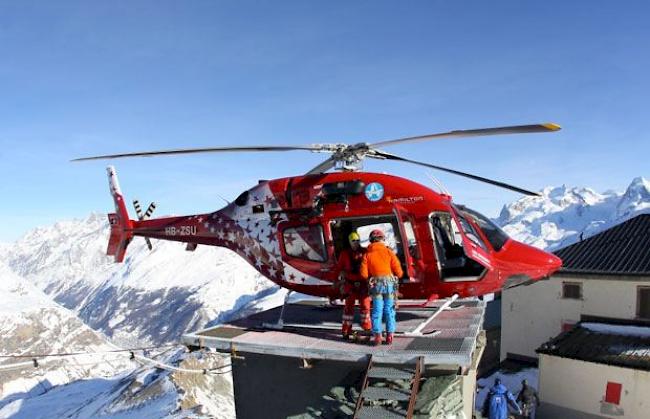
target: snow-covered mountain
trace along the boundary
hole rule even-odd
[[[131,360],[129,352],[116,352],[117,348],[102,334],[88,327],[71,311],[56,303],[48,296],[0,262],[0,417],[25,418],[53,418],[64,417],[77,418],[100,417],[145,418],[204,416],[223,418],[234,418],[234,402],[232,396],[232,380],[229,374],[206,375],[201,373],[169,372],[156,368],[145,362]],[[187,354],[178,349],[158,360],[196,371],[225,366],[227,358],[216,354]],[[23,358],[15,357],[24,354],[75,354],[70,356],[39,357],[36,368],[31,357]],[[228,372],[222,368],[218,371]]]
[[[525,197],[503,207],[499,217],[495,220],[509,235],[518,240],[548,250],[554,250],[571,244],[583,238],[584,239],[642,213],[650,213],[650,181],[642,177],[636,177],[623,193],[610,191],[598,193],[589,188],[570,187],[564,186],[543,188],[541,197]]]
[[[89,377],[58,386],[43,388],[36,385],[30,392],[16,393],[0,399],[0,417],[16,419],[49,418],[72,418],[76,419],[97,418],[144,419],[202,417],[225,419],[235,418],[235,409],[232,394],[232,380],[229,374],[207,374],[188,372],[172,372],[147,365],[136,367],[112,377]],[[218,368],[217,372],[229,372],[222,356],[214,354],[185,354],[178,350],[175,354],[159,359],[167,364],[173,364],[191,371]]]
[[[110,354],[101,354],[102,359],[106,362],[96,363],[97,355],[92,354],[63,358],[41,358],[39,361],[44,368],[33,368],[32,359],[7,357],[22,354],[47,354],[68,352],[88,352],[95,353],[114,350],[115,346],[111,344],[105,336],[93,330],[76,317],[74,313],[57,304],[42,292],[15,274],[0,262],[0,363],[0,396],[3,400],[0,406],[10,398],[27,393],[33,395],[45,392],[54,386],[89,377],[108,377],[134,367],[124,356],[120,358]]]
[[[106,215],[91,214],[87,219],[59,222],[49,227],[35,229],[0,253],[0,258],[15,272],[28,280],[64,306],[76,312],[83,321],[96,330],[103,332],[118,344],[123,345],[175,342],[183,332],[203,327],[207,322],[225,320],[251,301],[277,292],[280,303],[283,294],[278,287],[262,276],[236,254],[227,249],[201,246],[194,252],[187,252],[182,244],[153,240],[154,250],[149,252],[142,239],[136,238],[129,248],[125,262],[119,265],[105,255],[109,229]]]

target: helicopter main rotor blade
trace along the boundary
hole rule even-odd
[[[404,143],[425,141],[444,138],[454,138],[497,135],[513,134],[550,132],[557,131],[561,129],[559,125],[552,123],[547,123],[543,124],[539,124],[501,127],[479,129],[461,130],[457,130],[441,133],[401,138],[400,139],[388,140],[370,144],[370,147],[383,147],[388,145],[392,145]]]
[[[227,152],[274,152],[299,150],[314,151],[321,151],[322,147],[306,146],[246,146],[242,147],[218,147],[204,148],[182,149],[163,150],[159,151],[126,153],[79,158],[71,160],[73,162],[93,160],[138,157],[148,157],[166,155],[191,154],[202,153]]]
[[[375,155],[388,160],[400,161],[414,164],[442,171],[465,177],[499,187],[531,196],[540,196],[539,194],[528,190],[511,185],[498,181],[467,173],[430,164],[405,158],[381,151],[377,150],[373,150],[373,153],[368,155],[368,157],[372,157]]]
[[[320,174],[325,172],[335,166],[336,162],[336,160],[334,157],[330,157],[312,169],[307,172],[306,171],[306,175]]]

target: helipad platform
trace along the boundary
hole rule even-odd
[[[446,309],[439,311],[445,300],[439,300],[416,306],[414,301],[401,301],[397,316],[397,333],[392,345],[372,346],[362,338],[357,341],[344,341],[340,335],[342,306],[330,305],[327,301],[311,300],[288,304],[284,308],[282,329],[276,328],[282,307],[260,312],[239,320],[183,335],[181,342],[188,346],[214,349],[218,351],[232,353],[250,353],[309,359],[340,361],[365,362],[370,354],[376,362],[397,363],[412,363],[422,355],[425,365],[441,365],[464,368],[470,367],[485,313],[485,302],[474,299],[457,300]]]

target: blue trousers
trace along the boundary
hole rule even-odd
[[[386,331],[389,333],[394,333],[396,328],[396,316],[394,304],[394,296],[396,292],[395,282],[392,279],[383,281],[381,277],[376,279],[370,289],[370,293],[372,298],[372,308],[371,312],[372,326],[372,330],[374,334],[381,334],[383,330],[383,319],[386,323]]]

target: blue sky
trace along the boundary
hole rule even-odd
[[[0,3],[0,191],[2,195],[0,241],[13,241],[29,229],[59,220],[112,210],[104,168],[109,162],[69,163],[71,158],[100,154],[185,147],[373,141],[449,130],[552,121],[564,126],[560,133],[450,140],[391,147],[386,151],[537,190],[548,185],[590,186],[599,191],[624,188],[636,176],[649,176],[647,133],[650,55],[649,6],[644,2],[575,1],[503,2],[262,1],[50,2],[13,1]],[[204,212],[222,207],[221,195],[229,200],[258,180],[294,175],[315,166],[326,155],[296,152],[281,154],[213,155],[114,160],[127,199],[158,202],[158,215]],[[432,173],[451,190],[456,200],[496,217],[501,206],[518,198],[518,194],[441,173]],[[388,172],[430,184],[423,168],[373,160],[366,163],[366,170]]]

